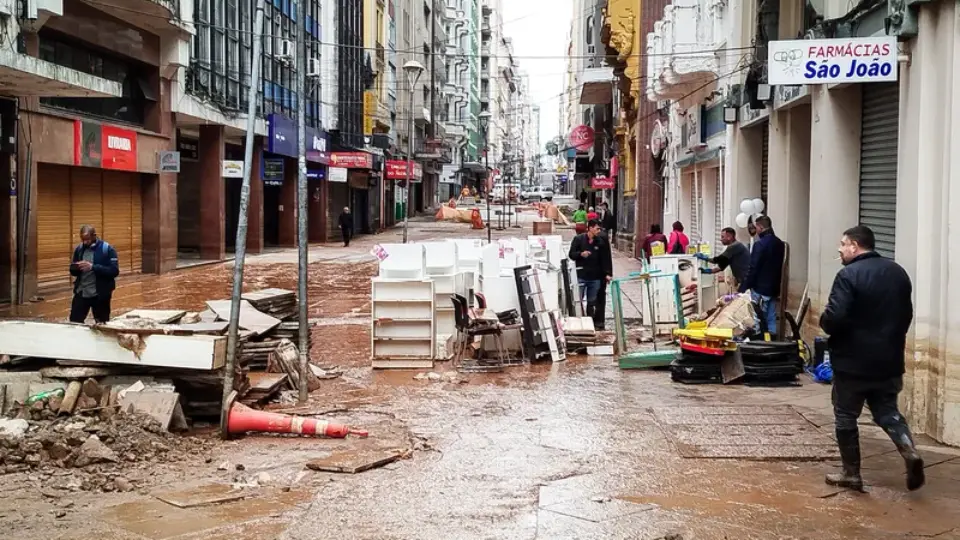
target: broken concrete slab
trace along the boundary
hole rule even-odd
[[[179,407],[179,394],[174,392],[164,392],[144,390],[137,392],[128,392],[119,398],[119,404],[122,411],[146,414],[156,419],[165,430],[169,430],[173,419]]]
[[[97,435],[90,435],[80,447],[74,460],[74,466],[79,467],[83,467],[93,464],[109,462],[118,462],[119,458],[115,452],[104,444]]]
[[[403,456],[403,452],[398,450],[387,450],[375,449],[373,450],[345,451],[335,453],[327,457],[311,461],[306,464],[307,468],[317,471],[355,474],[383,466],[398,460]]]
[[[246,300],[241,300],[240,305],[239,324],[240,328],[256,333],[257,335],[261,335],[277,327],[281,322],[280,320],[257,310]],[[229,321],[231,314],[231,300],[217,300],[215,301],[207,301],[206,304],[216,314],[218,318],[225,321]]]
[[[163,324],[170,324],[179,321],[187,312],[183,310],[159,310],[137,309],[123,314],[116,318],[120,319],[135,318],[144,319]]]
[[[235,489],[229,484],[216,483],[204,485],[188,489],[153,493],[154,497],[166,503],[179,508],[191,508],[239,500],[254,494],[255,492],[249,490]]]

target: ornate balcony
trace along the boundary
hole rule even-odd
[[[665,8],[663,19],[655,23],[653,32],[647,35],[646,51],[651,60],[647,64],[647,98],[655,101],[678,98],[721,75],[720,62],[716,50],[723,42],[723,19],[727,0],[676,0]]]

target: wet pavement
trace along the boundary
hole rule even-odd
[[[341,378],[325,381],[306,406],[276,405],[370,430],[369,439],[327,440],[253,436],[214,445],[210,453],[172,467],[130,473],[139,490],[132,493],[76,494],[73,506],[39,495],[44,480],[17,475],[0,476],[0,522],[9,526],[14,538],[197,539],[653,539],[669,537],[689,539],[841,539],[960,538],[960,450],[940,447],[922,437],[929,486],[908,494],[899,456],[881,431],[862,419],[866,494],[854,494],[823,485],[823,474],[835,469],[829,389],[805,379],[797,387],[767,388],[675,385],[665,372],[620,371],[612,358],[575,357],[561,364],[514,367],[502,374],[461,375],[455,380],[414,380],[415,371],[373,372],[369,367],[369,279],[377,270],[369,251],[374,244],[399,241],[399,229],[375,236],[358,238],[350,247],[311,247],[310,317],[314,319],[312,362],[345,370]],[[117,294],[116,311],[132,307],[200,309],[205,300],[229,295],[230,263],[123,281]],[[296,287],[296,252],[281,251],[250,258],[244,288]],[[343,455],[378,455],[397,451],[404,459],[356,475],[306,470],[306,462]],[[206,497],[232,484],[244,484],[243,499],[179,508],[154,496],[173,490],[181,497]],[[414,222],[409,231],[413,239],[484,236],[461,225]],[[19,311],[20,316],[63,318],[67,299],[54,297]],[[637,269],[634,261],[616,256],[618,276]],[[435,372],[450,371],[438,362]]]

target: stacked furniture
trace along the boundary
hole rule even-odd
[[[380,275],[372,279],[371,296],[372,307],[371,348],[372,364],[374,368],[419,369],[433,367],[436,352],[435,297],[435,283],[426,276],[426,259],[423,244],[387,244],[381,246],[387,256],[380,262]]]
[[[528,265],[515,268],[514,272],[517,294],[520,301],[520,312],[523,323],[524,350],[532,363],[546,361],[559,362],[566,359],[566,346],[561,326],[560,311],[547,307],[539,278],[540,274],[534,267]]]

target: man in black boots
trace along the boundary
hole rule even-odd
[[[894,442],[905,462],[908,490],[918,490],[925,482],[923,461],[917,451],[908,426],[897,405],[898,395],[903,387],[904,362],[906,335],[913,319],[912,284],[906,271],[895,262],[875,252],[875,235],[867,226],[857,226],[844,231],[839,250],[844,267],[835,278],[827,305],[820,319],[820,326],[830,336],[828,341],[834,375],[832,395],[835,416],[836,432],[843,468],[842,473],[826,475],[827,484],[863,491],[863,483],[860,472],[861,463],[857,421],[866,402],[875,421]]]

